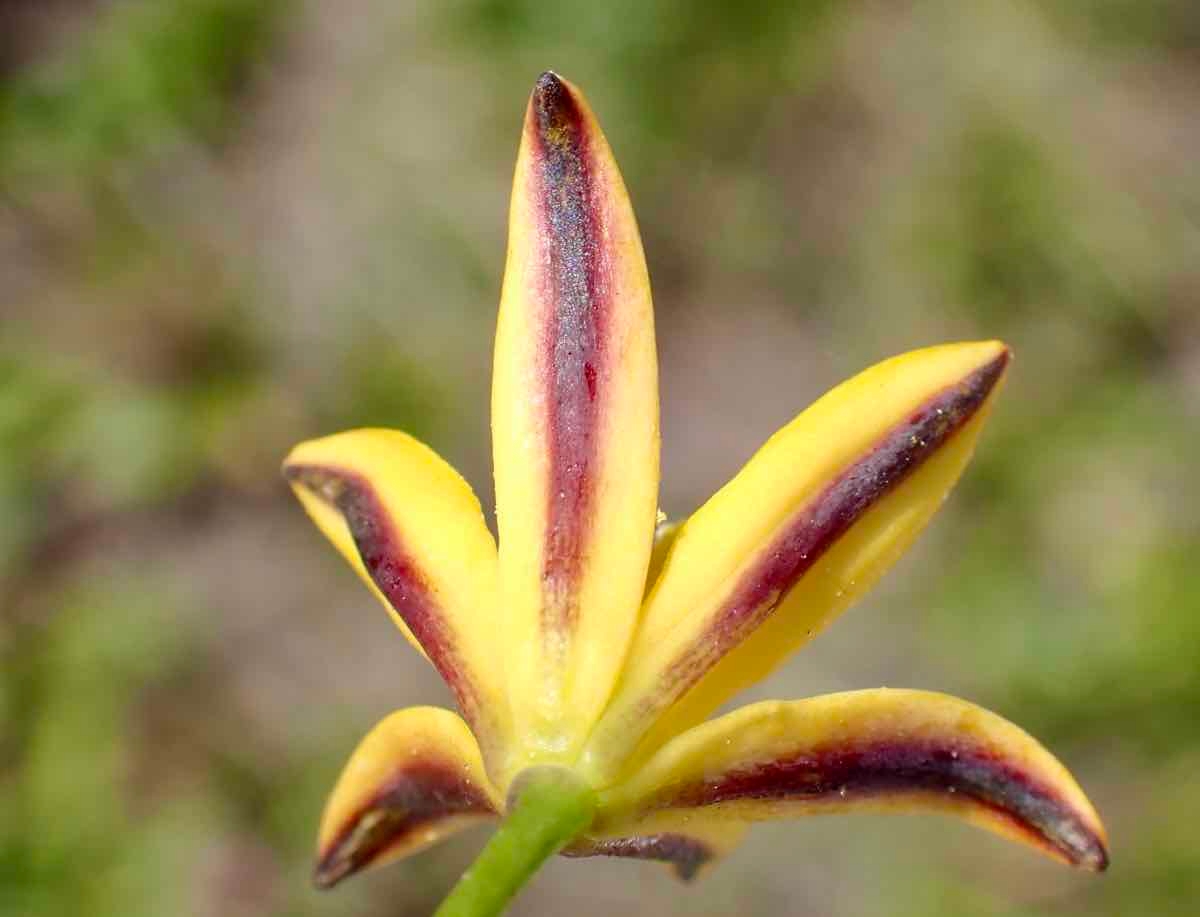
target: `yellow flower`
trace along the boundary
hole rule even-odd
[[[492,408],[499,547],[467,482],[431,450],[398,430],[359,429],[299,445],[286,460],[285,473],[307,511],[383,603],[405,635],[449,683],[462,716],[437,708],[409,708],[386,717],[356,749],[329,800],[320,829],[317,882],[327,886],[362,868],[407,855],[473,822],[504,815],[516,779],[530,768],[563,767],[595,791],[596,816],[564,852],[670,861],[684,877],[733,846],[756,819],[867,810],[946,812],[1032,845],[1061,861],[1099,871],[1107,865],[1105,833],[1096,812],[1065,768],[1030,736],[998,716],[954,697],[919,691],[881,689],[754,704],[705,723],[716,707],[769,672],[873,584],[923,529],[967,463],[1009,360],[1006,346],[994,341],[938,346],[887,359],[832,390],[770,438],[743,469],[682,525],[658,527],[659,442],[656,357],[650,289],[634,215],[611,151],[582,94],[551,72],[538,80],[527,110],[512,194],[508,252],[496,340]]]

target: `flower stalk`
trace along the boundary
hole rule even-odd
[[[596,811],[596,797],[591,788],[568,770],[555,767],[541,767],[524,772],[514,788],[508,814],[472,866],[467,870],[436,912],[434,917],[490,917],[503,913],[508,903],[547,859],[559,852],[589,827]]]

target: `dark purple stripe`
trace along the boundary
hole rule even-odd
[[[657,808],[700,807],[738,800],[845,802],[892,796],[924,796],[944,802],[948,797],[983,808],[1013,825],[1034,842],[1054,850],[1074,864],[1102,871],[1108,862],[1104,843],[1064,801],[1035,779],[987,751],[953,744],[910,744],[887,742],[860,746],[824,748],[790,758],[764,763],[703,782],[673,787],[654,801]]]
[[[478,699],[458,657],[440,609],[371,485],[361,476],[335,468],[308,465],[287,467],[284,473],[287,480],[302,486],[338,511],[345,521],[366,569],[376,585],[404,622],[452,691],[465,718],[474,724],[479,712]]]
[[[605,328],[610,264],[603,238],[600,195],[594,185],[590,145],[584,114],[567,86],[554,73],[544,73],[533,90],[530,130],[532,158],[536,173],[530,185],[540,225],[541,260],[544,267],[539,291],[544,309],[541,366],[546,391],[549,474],[547,485],[548,513],[543,572],[544,593],[543,624],[554,629],[571,629],[576,614],[575,595],[593,499],[601,394],[608,375],[605,348]]]
[[[412,842],[423,829],[447,818],[466,815],[487,816],[495,813],[485,794],[464,778],[459,764],[434,758],[430,760],[406,760],[393,779],[347,821],[328,848],[322,851],[314,871],[314,884],[324,889],[367,867],[389,852]]]
[[[772,545],[762,551],[762,561],[744,574],[710,624],[709,628],[672,665],[666,679],[673,697],[679,697],[722,657],[756,630],[774,611],[799,580],[851,526],[920,467],[975,415],[1000,377],[1010,357],[1007,350],[986,365],[934,396],[890,432],[795,515]]]
[[[682,880],[689,881],[694,878],[699,870],[714,857],[714,853],[708,845],[694,838],[675,833],[660,833],[649,835],[588,841],[563,851],[563,855],[575,857],[605,856],[669,862]]]

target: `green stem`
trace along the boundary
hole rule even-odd
[[[591,824],[596,805],[594,792],[569,770],[547,767],[530,771],[522,775],[510,796],[514,800],[505,819],[472,866],[467,870],[435,913],[434,917],[493,917],[502,913],[511,899],[547,859],[561,850]]]

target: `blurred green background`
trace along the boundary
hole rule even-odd
[[[949,690],[999,711],[1037,734],[1073,768],[1107,820],[1114,866],[1104,878],[1079,875],[970,828],[932,818],[816,819],[764,827],[702,882],[685,888],[653,864],[556,860],[514,908],[517,915],[1192,915],[1200,910],[1200,316],[1200,8],[1194,0],[627,2],[456,0],[0,0],[0,915],[419,915],[429,911],[484,839],[479,831],[323,894],[308,885],[312,841],[324,796],[356,741],[388,710],[449,696],[285,493],[277,466],[294,441],[360,424],[400,426],[431,442],[491,501],[487,389],[511,172],[526,95],[540,70],[554,67],[584,87],[605,125],[639,212],[657,303],[662,372],[665,510],[685,514],[738,468],[768,434],[831,384],[886,355],[941,340],[997,336],[1011,342],[1018,360],[974,465],[939,520],[884,585],[754,693],[782,697],[882,684]]]

